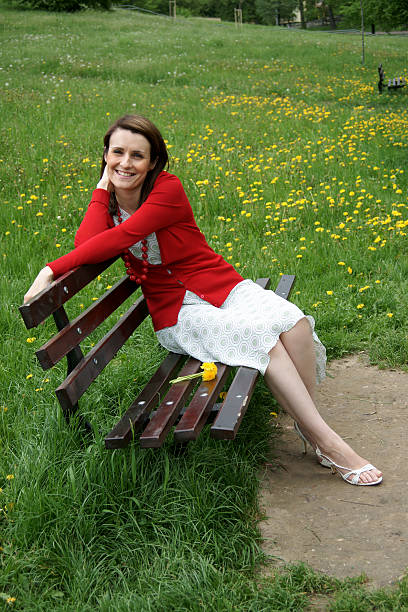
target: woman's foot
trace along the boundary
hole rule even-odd
[[[327,462],[332,469],[340,474],[345,481],[351,484],[362,485],[372,485],[379,484],[382,480],[382,472],[356,453],[344,440],[329,428],[329,434],[324,436],[324,440],[314,440],[310,442],[315,449],[317,456]],[[308,442],[311,438],[308,431],[307,438]]]
[[[331,463],[332,472],[334,473],[338,472],[343,479],[350,484],[362,486],[376,485],[382,483],[382,472],[352,451],[355,456],[355,459],[344,460],[341,464],[333,460],[333,457],[323,453],[318,447],[315,452],[319,457]],[[335,453],[336,455],[345,457],[344,453]]]

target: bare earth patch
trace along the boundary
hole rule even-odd
[[[318,389],[318,407],[325,419],[341,435],[364,457],[383,471],[384,479],[380,486],[360,487],[349,485],[318,464],[310,446],[307,455],[303,455],[301,442],[293,432],[293,423],[286,414],[279,418],[283,433],[276,450],[277,468],[265,467],[260,502],[267,518],[261,524],[265,551],[276,558],[276,564],[303,561],[315,569],[338,578],[367,574],[371,587],[386,586],[396,581],[406,572],[408,564],[408,524],[406,512],[408,505],[407,437],[408,419],[408,373],[396,370],[382,370],[370,365],[364,353],[329,363],[328,376]]]

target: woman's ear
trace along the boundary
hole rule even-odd
[[[157,163],[158,159],[158,157],[156,157],[156,159],[150,163],[150,170],[153,170],[155,167]]]
[[[106,163],[107,159],[105,158],[107,158],[107,154],[109,149],[106,145],[104,148],[104,153],[103,155],[105,163]]]

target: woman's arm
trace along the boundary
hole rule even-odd
[[[47,264],[52,270],[55,278],[69,270],[80,265],[97,263],[108,259],[121,253],[127,248],[154,232],[179,222],[192,219],[193,215],[189,202],[179,179],[173,175],[164,173],[158,177],[152,191],[144,203],[128,220],[117,226],[98,233],[69,253],[54,261]]]
[[[107,167],[105,167],[104,173],[92,195],[92,198],[85,215],[76,233],[74,243],[76,248],[94,236],[113,226],[112,218],[108,211],[109,207],[110,194],[113,187],[109,179],[107,171]]]
[[[75,235],[74,244],[77,247],[84,243],[94,236],[112,227],[113,225],[113,221],[111,216],[108,211],[110,195],[108,191],[98,188],[93,191],[92,198],[84,217]]]
[[[103,231],[112,226],[112,219],[108,212],[110,193],[112,189],[112,185],[105,169],[95,191],[84,218],[76,234],[74,242],[75,246],[78,246],[93,236]],[[54,276],[52,269],[46,265],[39,273],[24,297],[24,303],[30,302],[34,297],[52,283]]]

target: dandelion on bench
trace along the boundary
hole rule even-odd
[[[217,366],[213,363],[209,363],[205,362],[199,367],[204,371],[198,373],[179,377],[170,381],[170,384],[173,384],[190,380],[201,377],[202,381],[207,382],[215,379],[217,375]]]

